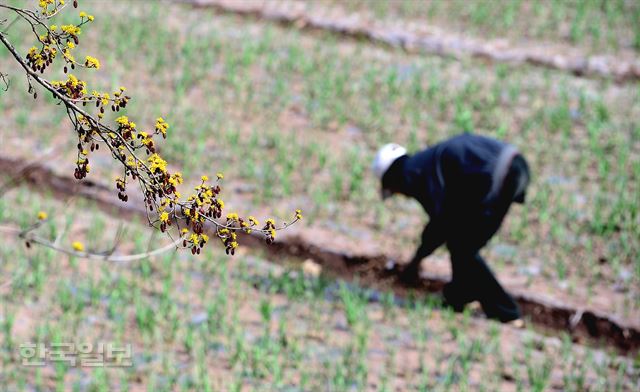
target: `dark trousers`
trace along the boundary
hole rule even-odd
[[[478,251],[496,234],[513,201],[523,203],[526,189],[529,181],[529,171],[525,159],[518,155],[514,158],[501,190],[499,197],[490,204],[479,208],[464,208],[454,214],[448,224],[447,237],[447,246],[450,252],[452,269],[452,280],[445,286],[443,294],[447,302],[457,311],[461,311],[467,303],[478,300],[487,316],[505,322],[520,318],[520,311],[518,306],[510,295],[504,290]]]

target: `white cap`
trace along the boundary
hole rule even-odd
[[[391,143],[386,145],[379,149],[375,157],[373,162],[372,169],[377,178],[381,180],[384,175],[389,168],[395,160],[402,156],[407,154],[407,150],[403,147],[395,143]]]

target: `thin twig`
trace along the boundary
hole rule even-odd
[[[33,230],[39,226],[39,223],[36,227],[32,226],[26,229],[22,230],[18,228],[9,226],[0,226],[0,231],[14,235],[28,242],[45,246],[58,252],[77,257],[94,260],[108,261],[112,262],[121,263],[129,262],[147,258],[161,254],[173,249],[177,250],[182,238],[180,238],[167,245],[157,249],[137,254],[115,256],[111,254],[103,254],[92,252],[81,252],[65,248],[55,244],[44,238],[32,234]]]
[[[2,32],[5,33],[11,28],[14,23],[20,19],[20,15],[18,14],[3,30]],[[1,24],[2,24],[6,23],[6,19],[0,23]]]
[[[10,80],[8,77],[8,75],[1,72],[0,73],[0,79],[5,85],[6,86],[2,89],[6,92],[8,90],[10,86]]]

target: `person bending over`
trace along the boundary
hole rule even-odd
[[[402,194],[416,199],[424,208],[430,219],[422,234],[421,243],[411,261],[401,272],[400,278],[408,283],[416,283],[419,279],[420,261],[445,243],[451,255],[452,278],[444,287],[443,293],[446,303],[460,313],[468,303],[478,300],[487,317],[506,322],[520,319],[519,307],[498,281],[479,252],[498,230],[512,203],[524,203],[530,176],[528,164],[515,146],[484,136],[463,133],[412,155],[408,155],[406,149],[396,144],[387,144],[378,151],[373,164],[373,172],[380,179],[383,199],[395,194]]]

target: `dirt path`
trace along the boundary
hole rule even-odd
[[[242,239],[243,243],[252,247],[264,249],[277,260],[283,256],[293,257],[301,261],[311,259],[318,263],[326,273],[348,280],[357,280],[361,285],[383,290],[392,290],[401,296],[407,296],[412,290],[417,294],[438,291],[446,281],[445,276],[423,275],[423,281],[418,288],[407,288],[397,278],[397,271],[387,269],[388,258],[384,255],[368,255],[344,253],[339,250],[327,248],[324,244],[314,243],[299,235],[289,235],[273,245],[267,246],[262,239],[252,236],[246,236]],[[530,293],[510,290],[520,305],[526,318],[545,331],[565,331],[570,333],[575,342],[604,343],[615,347],[623,353],[636,352],[640,347],[640,326],[620,320],[614,317],[592,309],[577,309],[562,303],[541,298]],[[0,156],[0,171],[13,179],[12,184],[27,183],[40,192],[50,192],[58,198],[82,197],[95,201],[100,208],[121,218],[136,217],[146,220],[146,213],[141,201],[133,199],[127,204],[116,200],[115,193],[110,191],[108,187],[88,181],[77,181],[69,177],[61,176],[44,166],[37,164],[25,165],[23,161]]]
[[[249,16],[303,29],[324,31],[358,39],[368,40],[374,43],[401,48],[407,51],[447,57],[460,58],[468,56],[494,62],[501,62],[515,64],[526,64],[564,71],[577,76],[612,78],[618,83],[631,82],[640,80],[640,59],[633,55],[624,57],[603,54],[587,55],[575,48],[567,45],[530,43],[516,45],[504,40],[485,40],[454,34],[423,25],[408,25],[400,21],[392,25],[379,22],[355,13],[349,13],[336,7],[310,6],[304,2],[253,0],[240,1],[224,0],[179,0],[194,7],[214,9],[218,12]]]

